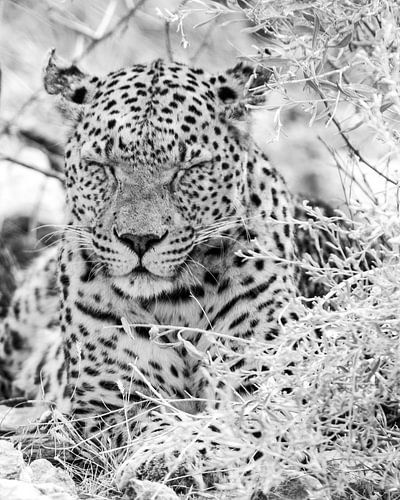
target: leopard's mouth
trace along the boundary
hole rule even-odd
[[[164,280],[169,280],[169,278],[157,275],[150,271],[146,268],[144,266],[140,265],[135,268],[129,273],[129,277],[138,278],[145,278],[159,280],[163,279]]]
[[[159,276],[147,270],[146,268],[136,267],[135,269],[123,275],[113,276],[111,279],[113,284],[122,291],[125,292],[128,297],[146,297],[148,298],[153,297],[170,290],[174,287],[174,278]]]

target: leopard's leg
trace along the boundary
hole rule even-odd
[[[22,394],[28,398],[51,399],[58,395],[58,382],[51,384],[52,374],[56,372],[55,364],[62,364],[61,341],[58,316],[59,299],[56,281],[56,251],[52,249],[47,251],[38,259],[30,267],[25,278],[15,292],[7,314],[0,326],[0,360],[2,368],[10,382],[10,396],[17,394]],[[50,387],[52,392],[49,396]]]

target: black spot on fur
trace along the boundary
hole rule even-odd
[[[87,93],[87,91],[85,87],[81,87],[77,89],[76,89],[74,93],[71,98],[72,101],[78,104],[82,104],[83,103]]]
[[[235,90],[230,87],[224,86],[223,86],[218,89],[218,95],[220,99],[224,102],[228,101],[232,101],[236,99],[237,98],[237,94]]]

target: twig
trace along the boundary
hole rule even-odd
[[[59,172],[63,172],[63,147],[55,142],[52,138],[32,129],[15,128],[14,132],[10,124],[6,124],[2,132],[11,136],[14,135],[18,137],[21,141],[38,149],[44,152],[48,158],[53,170]]]
[[[62,182],[64,181],[64,176],[61,174],[55,171],[49,170],[51,171],[44,170],[39,167],[23,162],[15,158],[8,156],[2,155],[0,158],[1,161],[7,161],[24,167],[42,174],[48,177],[54,178]]]
[[[165,34],[166,48],[167,56],[169,61],[172,62],[174,61],[173,51],[172,46],[170,32],[171,23],[174,19],[174,18],[178,13],[185,5],[188,1],[189,0],[182,0],[179,4],[177,8],[171,13],[170,18],[171,19],[166,19],[164,27]]]
[[[178,14],[188,2],[188,0],[181,0],[178,6],[173,12],[169,12],[169,20],[167,17],[164,25],[165,39],[165,46],[167,54],[168,60],[173,63],[174,59],[174,53],[172,48],[171,35],[171,23],[175,22]]]
[[[167,20],[165,23],[164,28],[165,33],[166,51],[169,62],[173,62],[173,54],[171,42],[170,31],[170,21]]]
[[[21,128],[17,130],[17,134],[26,140],[34,143],[40,146],[50,154],[59,156],[63,157],[63,147],[53,141],[53,139],[38,131],[37,130]]]
[[[31,129],[18,129],[15,133],[23,139],[26,143],[30,144],[44,152],[48,158],[50,162],[52,170],[59,172],[63,172],[63,147],[60,145],[54,142],[51,138]]]
[[[24,102],[13,116],[11,119],[5,122],[0,130],[0,136],[6,133],[8,133],[13,123],[17,121],[17,120],[27,108],[37,100],[43,92],[43,90],[42,89],[38,89],[30,95],[28,99]]]
[[[63,26],[76,33],[84,36],[91,39],[95,39],[96,35],[94,31],[90,28],[80,23],[70,19],[65,18],[65,14],[61,15],[57,13],[52,13],[50,10],[50,16],[51,20],[60,25]]]
[[[376,173],[383,178],[388,182],[398,187],[398,182],[392,179],[379,170],[361,155],[360,151],[352,144],[342,129],[340,124],[334,116],[330,116],[331,120],[335,125],[349,150],[363,163]],[[328,115],[331,115],[330,111]]]
[[[147,1],[145,0],[138,0],[135,6],[129,9],[127,13],[117,22],[115,26],[102,35],[102,36],[91,41],[84,51],[78,56],[73,59],[72,64],[76,64],[80,61],[92,51],[99,43],[103,42],[113,35],[113,34],[132,18],[140,7]]]
[[[112,2],[108,3],[106,10],[105,9],[104,15],[96,30],[95,34],[95,38],[99,39],[103,36],[111,22],[117,6],[117,0],[113,0]]]
[[[338,130],[340,135],[344,141],[348,149],[353,153],[356,158],[367,166],[377,174],[393,185],[398,186],[399,183],[389,177],[379,170],[367,160],[363,157],[359,150],[353,145],[341,127],[341,125],[337,119],[333,115],[328,105],[324,94],[316,84],[314,84],[313,87],[317,92],[323,101],[328,114],[329,118],[335,125]]]
[[[207,28],[206,32],[203,39],[198,47],[190,59],[191,64],[192,63],[196,63],[197,60],[202,51],[209,45],[210,41],[210,36],[213,30],[215,29],[216,23],[217,18],[214,18]]]
[[[364,194],[376,204],[379,203],[378,202],[364,174],[362,172],[361,174],[366,187],[365,187],[357,180],[353,174],[349,172],[340,164],[339,159],[333,148],[328,144],[325,141],[319,134],[318,139],[325,147],[329,152],[334,160],[339,171],[343,172],[345,176],[350,178],[360,189]],[[342,187],[344,191],[344,186],[342,186]],[[349,205],[348,201],[346,205]]]

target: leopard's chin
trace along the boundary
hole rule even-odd
[[[115,288],[122,292],[127,298],[151,298],[172,290],[174,286],[174,280],[170,278],[161,277],[149,272],[138,271],[134,271],[123,276],[116,276],[112,277],[112,282]]]

